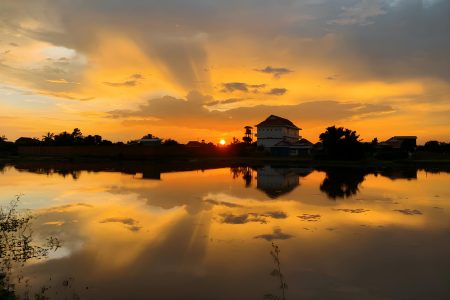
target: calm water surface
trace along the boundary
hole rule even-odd
[[[33,243],[42,244],[51,236],[61,241],[59,249],[50,251],[47,258],[30,260],[26,263],[13,265],[7,273],[17,295],[43,293],[51,299],[263,299],[265,294],[281,295],[279,277],[269,275],[276,266],[270,254],[272,241],[279,245],[281,268],[287,286],[286,299],[450,299],[450,174],[410,170],[375,172],[345,169],[320,171],[304,168],[230,168],[166,173],[152,172],[129,174],[118,172],[57,172],[39,169],[22,169],[7,165],[0,174],[0,205],[6,207],[15,194],[21,194],[20,209],[30,209],[32,214]]]

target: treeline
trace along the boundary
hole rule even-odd
[[[308,155],[317,159],[348,160],[358,160],[367,158],[388,159],[400,159],[410,157],[413,152],[444,154],[450,153],[450,143],[435,141],[428,141],[423,145],[417,146],[415,140],[404,140],[399,147],[390,147],[388,143],[384,142],[380,143],[376,137],[370,142],[362,141],[356,131],[347,128],[332,126],[319,135],[319,142],[311,146],[307,154]],[[75,128],[72,132],[65,131],[58,134],[48,133],[40,139],[36,138],[22,137],[13,142],[9,141],[5,136],[0,136],[0,152],[5,153],[12,153],[16,152],[18,146],[82,146],[135,145],[151,145],[174,146],[180,145],[183,148],[178,142],[172,139],[163,140],[149,134],[137,141],[121,142],[114,143],[108,140],[104,139],[99,135],[84,135],[79,128]],[[211,143],[201,142],[189,142],[185,147],[192,149],[203,149],[205,153],[211,153],[218,152],[229,155],[240,156],[267,155],[269,153],[263,149],[257,147],[257,142],[243,138],[244,139],[233,138],[230,144],[226,147],[217,147]]]
[[[126,143],[120,141],[115,143],[106,139],[99,135],[84,135],[79,128],[75,128],[71,133],[66,131],[56,134],[49,132],[40,138],[20,137],[14,142],[9,141],[4,135],[0,137],[0,149],[4,148],[7,146],[11,148],[14,146],[91,146],[114,145],[124,145]],[[161,140],[161,145],[179,145],[179,143],[172,139]],[[159,139],[148,133],[143,139],[150,139],[152,138]],[[135,144],[137,142],[129,141],[126,144]]]

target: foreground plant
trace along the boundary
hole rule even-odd
[[[285,280],[285,278],[281,270],[281,264],[279,255],[280,253],[280,249],[278,245],[273,242],[272,243],[272,250],[270,251],[270,255],[272,256],[274,263],[275,268],[273,270],[270,274],[271,276],[276,277],[279,281],[279,287],[281,294],[282,295],[266,294],[263,299],[272,300],[286,300],[286,296],[285,295],[288,288],[288,286]]]
[[[15,284],[11,277],[14,270],[22,268],[28,260],[35,259],[39,260],[48,256],[48,253],[52,250],[56,251],[60,246],[59,240],[53,237],[48,239],[46,245],[39,245],[33,241],[31,226],[32,215],[27,212],[19,212],[17,208],[20,201],[21,195],[17,195],[9,204],[6,208],[0,207],[0,299],[18,299],[15,293]],[[23,275],[19,275],[16,282],[20,283],[23,281]]]

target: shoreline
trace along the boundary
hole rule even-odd
[[[426,167],[440,167],[444,169],[450,169],[450,159],[414,159],[388,160],[368,159],[351,161],[337,160],[316,159],[309,157],[284,157],[262,156],[223,156],[201,157],[159,157],[143,159],[132,159],[105,157],[67,156],[25,156],[15,155],[11,156],[0,157],[0,165],[11,165],[31,164],[35,163],[42,164],[57,164],[61,163],[65,164],[102,165],[108,166],[121,165],[138,165],[159,167],[187,167],[200,169],[205,168],[217,167],[250,166],[257,167],[266,165],[270,165],[276,167],[303,167],[318,168],[322,167],[351,168],[373,168],[396,167],[403,168],[413,167],[417,168]]]

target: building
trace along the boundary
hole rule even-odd
[[[270,115],[267,119],[257,125],[256,124],[257,132],[256,136],[257,138],[257,146],[267,148],[265,149],[270,149],[277,144],[282,143],[292,144],[297,142],[301,138],[299,134],[300,128],[293,124],[290,120],[274,115]]]
[[[161,145],[161,139],[158,138],[150,134],[147,135],[136,141],[136,143],[143,145],[151,146],[160,145]]]
[[[380,143],[379,146],[381,148],[400,149],[404,150],[411,151],[415,150],[417,137],[415,136],[395,136],[385,141]]]

